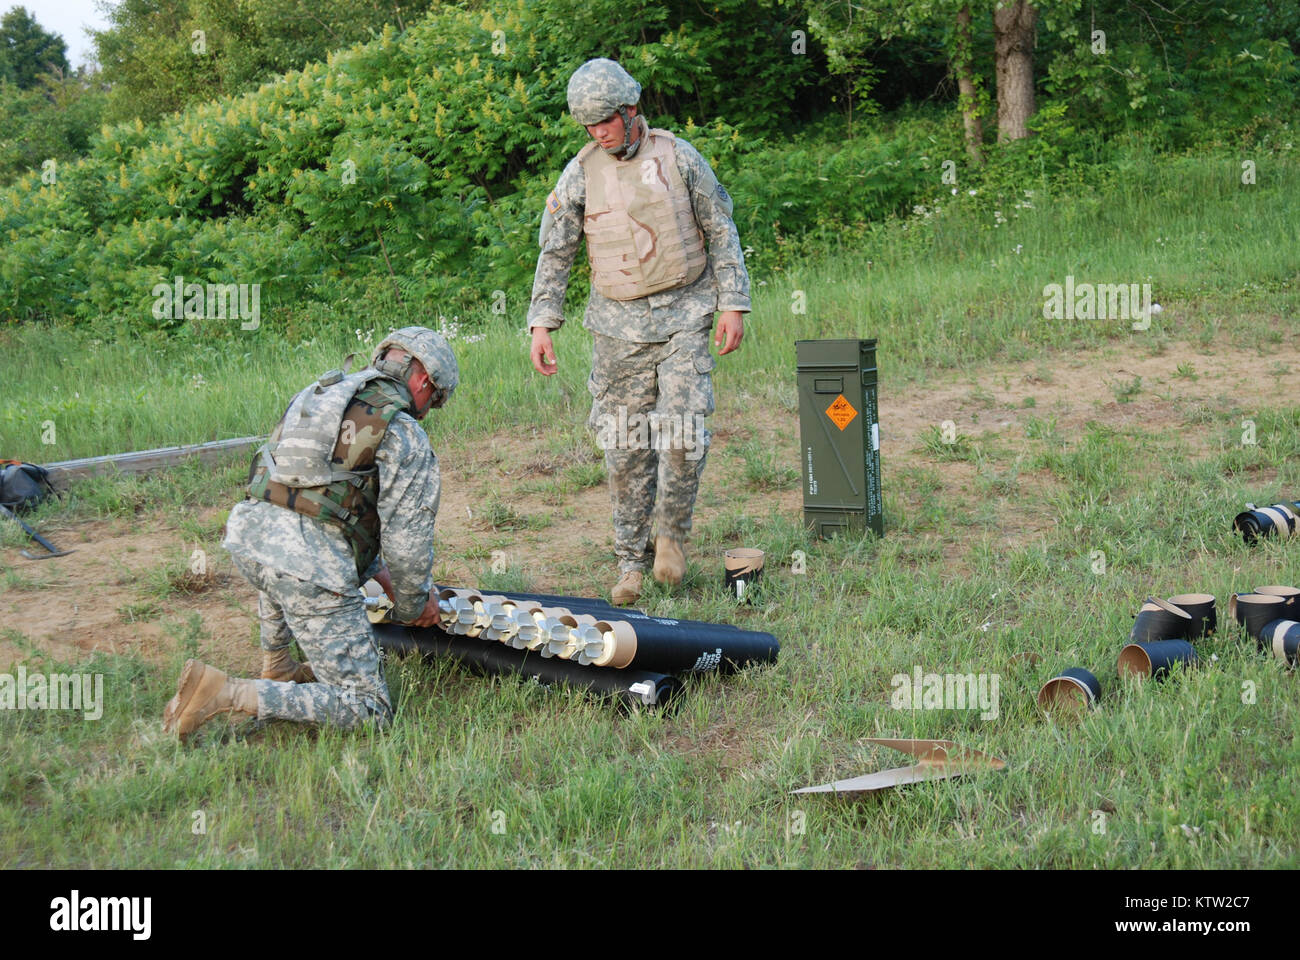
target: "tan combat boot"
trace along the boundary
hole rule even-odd
[[[310,664],[299,663],[293,659],[287,647],[274,653],[263,650],[263,665],[261,678],[280,682],[311,683],[317,682]]]
[[[643,582],[643,573],[639,571],[629,571],[623,573],[620,579],[611,592],[611,603],[616,606],[626,606],[634,603],[640,598]]]
[[[679,585],[686,573],[686,561],[681,543],[670,537],[661,535],[656,537],[655,546],[655,561],[653,571],[656,582],[668,585]]]
[[[212,717],[220,713],[238,712],[257,717],[257,692],[253,681],[244,679],[231,680],[225,673],[191,658],[186,664],[178,682],[177,693],[164,709],[163,728],[165,733],[177,732],[182,742],[196,729]]]

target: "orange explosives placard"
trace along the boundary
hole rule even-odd
[[[842,432],[852,420],[856,417],[858,412],[841,393],[825,411],[827,415]]]

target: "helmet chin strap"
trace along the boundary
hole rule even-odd
[[[645,138],[645,130],[641,131],[641,136],[633,143],[631,137],[634,122],[640,122],[640,116],[633,118],[629,116],[626,105],[619,107],[617,112],[623,120],[624,128],[624,137],[623,144],[616,148],[605,150],[609,155],[625,161],[634,158]]]

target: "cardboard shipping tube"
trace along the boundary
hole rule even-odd
[[[1233,527],[1242,533],[1245,542],[1250,543],[1259,537],[1266,536],[1276,533],[1284,539],[1296,534],[1300,528],[1300,501],[1287,501],[1260,509],[1253,504],[1246,504],[1246,510],[1234,517]]]
[[[724,551],[724,565],[726,570],[735,575],[741,575],[753,571],[757,571],[763,568],[765,556],[764,551],[753,548],[736,548]]]
[[[534,679],[545,686],[571,686],[630,705],[659,707],[671,712],[682,685],[676,677],[655,672],[636,670],[615,671],[583,667],[572,661],[547,659],[497,644],[487,644],[446,633],[436,628],[416,628],[384,623],[374,629],[380,646],[391,652],[419,651],[424,657],[451,659],[477,673],[489,675],[513,674]]]
[[[1118,672],[1120,676],[1131,675],[1159,680],[1163,679],[1168,675],[1173,664],[1180,662],[1187,668],[1197,663],[1196,651],[1189,641],[1179,639],[1130,643],[1122,649],[1118,662]]]
[[[1191,616],[1176,606],[1149,597],[1141,608],[1134,622],[1129,638],[1131,642],[1139,642],[1185,638],[1192,623]]]
[[[1234,594],[1230,601],[1230,611],[1237,622],[1243,626],[1250,637],[1258,641],[1264,626],[1268,623],[1279,618],[1287,604],[1283,597],[1259,594]]]
[[[735,548],[724,552],[724,588],[735,596],[738,601],[743,601],[761,575],[765,560],[764,551],[753,548]]]
[[[1217,628],[1216,598],[1209,594],[1188,593],[1169,597],[1168,602],[1187,612],[1192,619],[1185,638],[1193,641],[1214,634]]]
[[[775,663],[781,646],[774,635],[764,632],[741,629],[733,625],[671,618],[651,617],[636,609],[615,607],[600,599],[540,594],[514,594],[515,599],[562,605],[575,613],[589,613],[609,622],[626,621],[635,629],[637,644],[635,658],[627,667],[680,675],[684,672],[727,672],[765,663]]]
[[[1094,706],[1101,695],[1100,683],[1092,673],[1082,668],[1070,668],[1049,680],[1043,685],[1038,694],[1038,704],[1041,709],[1050,714],[1062,712],[1078,713]]]
[[[1277,658],[1294,667],[1300,659],[1300,623],[1292,620],[1278,620],[1268,624],[1262,632],[1260,645],[1270,651]]]
[[[637,634],[631,623],[622,620],[598,621],[596,626],[603,634],[605,641],[605,648],[601,656],[591,662],[595,666],[622,669],[627,667],[636,656],[638,644]]]
[[[1300,615],[1300,588],[1281,585],[1269,585],[1255,588],[1254,593],[1261,595],[1279,596],[1284,598],[1285,604],[1281,616],[1288,618],[1293,618]]]
[[[1289,538],[1294,531],[1295,517],[1293,513],[1279,504],[1269,507],[1260,508],[1256,511],[1267,517],[1272,523],[1272,527],[1283,540]]]

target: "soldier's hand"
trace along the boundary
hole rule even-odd
[[[409,623],[414,626],[423,627],[436,626],[440,624],[440,612],[438,608],[438,596],[436,592],[431,592],[428,600],[421,614],[414,620]]]
[[[743,314],[739,311],[726,311],[720,315],[715,336],[715,345],[720,347],[719,356],[724,355],[734,350],[739,346],[744,334],[743,325]]]
[[[555,374],[558,368],[551,336],[548,329],[543,327],[532,327],[531,359],[534,368],[540,373],[546,376]]]

